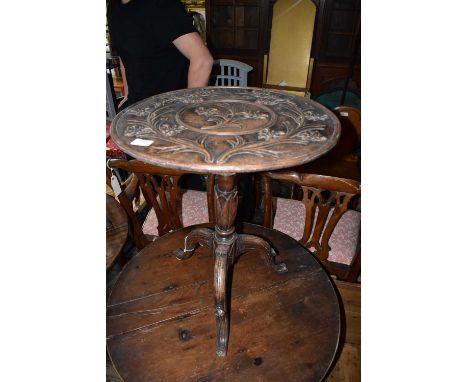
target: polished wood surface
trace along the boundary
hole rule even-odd
[[[252,249],[238,259],[231,274],[232,282],[230,306],[231,322],[229,349],[225,358],[213,357],[214,330],[215,318],[212,313],[213,279],[213,254],[205,247],[200,247],[192,258],[180,262],[171,254],[182,245],[190,227],[169,234],[150,244],[127,264],[112,290],[107,309],[107,343],[109,354],[118,372],[125,381],[265,381],[319,381],[325,376],[335,356],[340,334],[340,312],[337,296],[331,280],[314,257],[294,240],[280,232],[245,223],[236,230],[242,234],[256,235],[270,242],[278,254],[279,260],[287,265],[288,272],[279,274],[264,266],[263,259]],[[211,227],[207,224],[196,227]]]
[[[339,220],[348,209],[355,209],[358,204],[361,192],[361,187],[359,182],[352,180],[313,174],[304,174],[291,171],[263,172],[262,177],[264,196],[264,216],[263,225],[269,228],[273,227],[274,216],[271,183],[272,179],[293,184],[299,186],[302,192],[302,201],[306,210],[306,214],[303,235],[299,242],[307,248],[314,248],[314,254],[319,258],[330,273],[342,279],[355,282],[360,273],[360,239],[356,250],[356,254],[350,266],[329,261],[328,256],[330,249],[329,240]]]
[[[345,282],[334,280],[338,293],[339,298],[343,307],[342,313],[341,334],[340,344],[331,369],[329,373],[324,380],[328,382],[357,382],[361,381],[361,289],[360,284]],[[107,358],[107,364],[106,380],[109,382],[122,382],[122,380],[116,371],[108,357]]]
[[[346,123],[348,127],[349,125],[349,130],[354,130],[356,134],[356,138],[360,139],[361,135],[361,114],[360,110],[353,107],[347,106],[336,106],[333,110],[339,119],[342,125]]]
[[[338,142],[333,149],[328,152],[324,157],[330,158],[330,159],[343,162],[344,161],[357,162],[355,150],[358,143],[361,137],[361,117],[360,110],[352,107],[344,106],[338,106],[332,110],[337,116],[340,121],[341,127],[341,134]]]
[[[342,324],[343,333],[336,359],[331,371],[325,380],[328,382],[361,382],[361,285],[356,283],[352,283],[335,280],[335,284],[338,290],[344,312]]]
[[[124,151],[131,156],[144,162],[163,167],[191,172],[225,174],[262,171],[289,167],[306,163],[322,155],[331,149],[338,140],[340,132],[340,123],[334,114],[323,106],[309,99],[267,89],[230,87],[208,87],[204,88],[183,89],[154,96],[135,104],[119,113],[114,119],[111,126],[111,138]],[[141,146],[141,139],[146,146]]]
[[[106,270],[112,266],[118,257],[127,239],[128,233],[128,222],[126,214],[124,210],[118,202],[112,197],[106,194]]]
[[[299,173],[303,173],[318,174],[361,181],[360,156],[361,120],[361,115],[359,110],[355,108],[346,106],[338,106],[332,110],[341,122],[341,132],[340,137],[337,143],[329,152],[312,162],[289,169]]]

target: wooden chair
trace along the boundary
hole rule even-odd
[[[361,136],[361,115],[359,110],[355,108],[347,106],[338,106],[332,110],[341,122],[341,133],[340,138],[336,146],[328,153],[324,156],[329,156],[344,161],[352,161],[356,162],[357,158],[355,150]]]
[[[207,192],[188,190],[182,190],[179,183],[181,178],[187,172],[176,170],[172,170],[144,163],[137,160],[126,161],[126,160],[115,159],[108,161],[108,167],[112,169],[119,169],[133,174],[126,183],[120,185],[121,189],[115,192],[118,199],[128,215],[135,246],[140,250],[160,236],[186,226],[214,221],[214,175],[209,175],[207,179]],[[149,207],[151,208],[143,222],[136,214],[133,201],[140,189]]]
[[[346,121],[346,122],[350,124],[355,131],[359,138],[361,135],[361,115],[360,110],[353,107],[347,106],[336,106],[333,110],[342,123]]]
[[[263,226],[276,229],[293,237],[320,259],[327,270],[333,275],[342,280],[355,282],[360,274],[360,211],[357,211],[360,198],[360,183],[352,180],[313,174],[302,174],[290,171],[261,173],[264,193],[264,215]],[[300,187],[302,191],[302,201],[297,200],[272,197],[271,180],[291,183]]]

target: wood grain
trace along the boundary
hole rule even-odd
[[[250,251],[239,258],[233,267],[230,305],[230,341],[226,358],[217,358],[213,351],[216,337],[215,318],[212,313],[213,295],[213,256],[209,249],[202,247],[198,249],[196,255],[184,261],[178,261],[171,253],[183,244],[184,238],[191,228],[186,228],[169,234],[150,244],[127,264],[112,290],[107,311],[107,340],[109,355],[124,381],[319,381],[325,375],[335,356],[340,332],[340,316],[338,300],[332,283],[316,259],[293,239],[281,233],[254,225],[244,224],[235,231],[262,237],[272,244],[278,254],[278,260],[287,264],[288,273],[279,274],[266,267],[258,253]],[[196,227],[211,227],[207,224]]]
[[[114,198],[106,194],[106,271],[114,264],[120,253],[127,239],[128,233],[128,222],[126,214],[124,210]]]
[[[206,87],[179,90],[160,94],[143,100],[120,112],[114,119],[111,126],[111,136],[116,145],[126,153],[146,163],[168,168],[191,172],[224,174],[262,171],[290,167],[309,162],[330,150],[338,140],[340,132],[340,122],[332,112],[321,105],[309,99],[269,89],[232,87]],[[144,146],[134,144],[135,139],[145,140],[150,145]]]
[[[143,228],[139,222],[133,207],[133,201],[137,192],[141,189],[145,199],[156,215],[158,222],[158,234],[161,236],[173,230],[182,228],[182,189],[180,183],[182,176],[188,174],[187,172],[169,169],[147,164],[137,160],[128,160],[113,159],[108,161],[108,168],[123,170],[131,174],[128,181],[122,184],[122,192],[117,196],[128,217],[132,231],[132,238],[137,248],[141,249],[154,240],[152,236],[143,234]],[[207,196],[209,221],[215,221],[214,204],[214,175],[210,174],[207,177]]]
[[[306,211],[303,235],[299,242],[307,248],[312,248],[315,256],[320,259],[327,270],[332,274],[343,280],[355,282],[360,273],[360,237],[358,241],[353,260],[349,266],[328,260],[328,255],[330,251],[329,240],[338,222],[346,211],[353,208],[358,204],[361,192],[361,183],[353,180],[322,175],[298,173],[293,171],[278,171],[274,172],[265,172],[261,174],[264,193],[264,213],[263,226],[273,228],[274,214],[271,180],[276,180],[292,184],[301,187],[302,201]]]
[[[361,288],[360,284],[344,282],[335,280],[335,284],[339,292],[344,313],[343,327],[344,335],[342,339],[344,342],[337,355],[337,360],[326,379],[327,382],[359,382],[361,378]]]

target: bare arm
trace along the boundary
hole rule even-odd
[[[118,108],[120,108],[122,104],[126,102],[128,98],[128,87],[126,77],[125,68],[122,61],[119,56],[119,59],[120,69],[121,73],[123,82],[123,91],[124,97],[121,101],[118,106]]]
[[[192,32],[179,37],[172,42],[176,47],[190,62],[188,77],[188,88],[207,86],[213,63],[213,59],[209,51],[204,44],[200,36],[197,32]]]

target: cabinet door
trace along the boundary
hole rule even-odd
[[[208,37],[209,45],[214,51],[231,50],[245,50],[255,52],[260,49],[261,9],[261,0],[210,0],[211,10],[209,25],[209,35]]]
[[[323,12],[321,16],[321,26],[320,41],[316,41],[315,58],[322,62],[349,62],[354,52],[354,48],[356,41],[359,37],[360,21],[360,0],[327,0],[323,2]],[[360,63],[360,50],[357,53],[357,63]],[[358,44],[358,49],[360,49],[360,44]]]
[[[263,66],[263,53],[265,52],[266,30],[266,26],[268,23],[268,4],[269,0],[206,0],[207,18],[207,35],[208,47],[215,58],[226,58],[240,61],[252,66],[253,70],[248,75],[248,86],[261,86]]]

